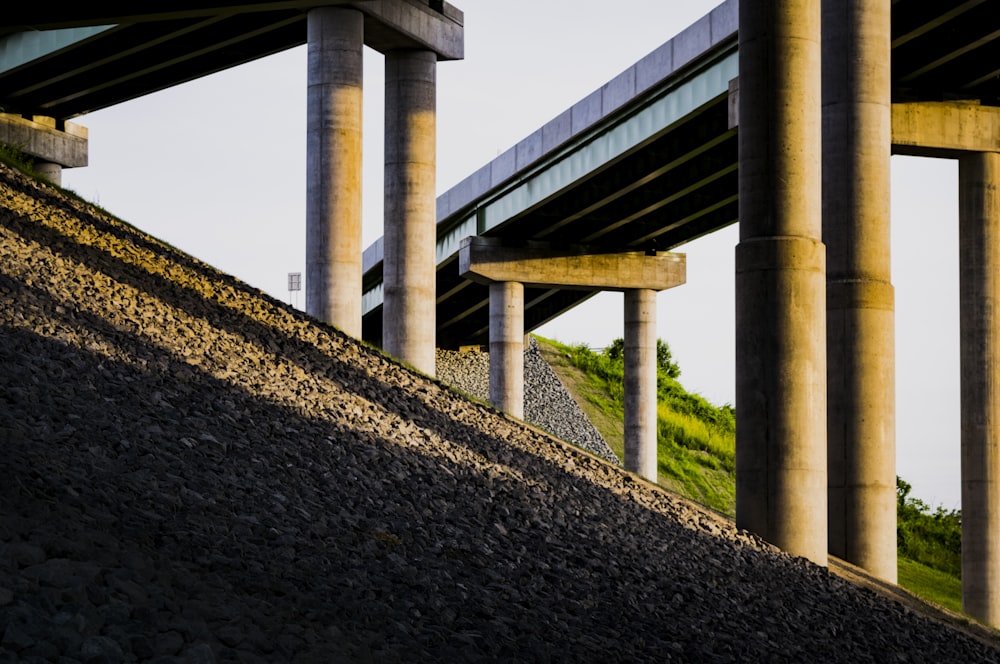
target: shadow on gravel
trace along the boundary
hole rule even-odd
[[[963,638],[799,560],[699,531],[698,512],[640,485],[622,472],[579,451],[560,448],[558,461],[529,451],[558,445],[542,435],[428,381],[235,281],[170,251],[172,259],[272,311],[287,330],[255,320],[238,297],[223,303],[11,211],[0,214],[0,227],[83,264],[340,386],[344,393],[329,393],[330,419],[276,403],[182,361],[175,354],[81,306],[71,310],[45,290],[22,283],[0,270],[0,477],[0,531],[6,550],[0,558],[0,586],[13,592],[0,617],[23,631],[55,629],[58,616],[84,616],[84,630],[149,649],[173,632],[188,646],[206,643],[221,661],[237,660],[241,652],[272,660],[476,661],[481,660],[588,661],[603,659],[638,661],[840,661],[859,648],[878,660],[905,651],[944,662]],[[335,409],[352,394],[483,459],[459,460],[360,428]],[[94,228],[161,253],[162,246],[93,218]],[[328,350],[300,338],[301,325],[313,325],[331,338]],[[104,353],[57,339],[66,330],[82,330]],[[348,348],[360,358],[356,364],[337,357]]]

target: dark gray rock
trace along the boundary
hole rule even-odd
[[[442,387],[274,300],[82,204],[0,168],[0,529],[0,585],[13,595],[0,609],[0,662],[64,661],[232,662],[583,661],[893,662],[1000,662],[995,640],[983,641],[782,553],[691,503],[650,487],[610,465]]]

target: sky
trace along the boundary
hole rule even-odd
[[[63,171],[63,185],[142,229],[280,299],[304,308],[304,292],[288,293],[287,274],[305,269],[305,175],[306,51],[301,47],[75,119],[90,130],[90,166]],[[438,65],[438,194],[442,193],[700,18],[718,4],[715,0],[615,0],[453,0],[465,13],[466,59]],[[897,472],[914,486],[914,494],[932,505],[960,509],[957,217],[957,164],[951,161],[893,157],[891,203],[893,279],[896,288]],[[658,295],[658,336],[670,343],[684,386],[718,404],[735,402],[734,250],[739,236],[734,226],[675,249],[687,254],[687,284]],[[382,236],[383,74],[382,55],[365,49],[364,246]],[[536,331],[543,336],[598,348],[623,335],[623,297],[609,292],[598,296]]]

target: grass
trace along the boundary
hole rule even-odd
[[[898,560],[898,585],[921,597],[958,613],[962,613],[962,603],[961,598],[962,592],[960,579],[950,574],[935,569],[901,556]]]
[[[26,154],[20,147],[4,143],[0,143],[0,162],[12,167],[36,179],[41,178],[35,169],[35,164],[33,158]]]
[[[715,407],[699,395],[687,392],[677,380],[661,371],[658,380],[658,464],[659,484],[687,498],[731,516],[735,513],[735,412],[728,406]],[[910,487],[905,481],[897,480],[898,499],[899,585],[920,597],[957,612],[961,612],[960,550],[960,512],[935,510],[909,495]],[[581,346],[570,346],[538,337],[540,351],[619,458],[623,457],[623,408],[621,367],[604,352],[598,353]]]
[[[702,504],[729,515],[735,514],[735,423],[731,407],[715,407],[699,395],[689,393],[664,369],[658,375],[658,442],[657,451],[659,482],[662,486]],[[607,352],[595,352],[583,346],[568,346],[552,340],[538,338],[540,350],[618,457],[623,457],[623,424],[622,361]]]

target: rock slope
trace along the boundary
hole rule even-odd
[[[467,662],[484,661],[887,662],[1000,662],[998,650],[761,543],[710,513],[636,480],[616,467],[476,404],[99,212],[0,168],[0,662]]]
[[[524,401],[525,421],[619,465],[620,461],[600,433],[579,406],[539,351],[538,342],[534,337],[530,337],[524,351]],[[437,364],[437,376],[440,380],[484,401],[489,401],[489,353],[472,350],[459,352],[439,349],[436,354]]]

